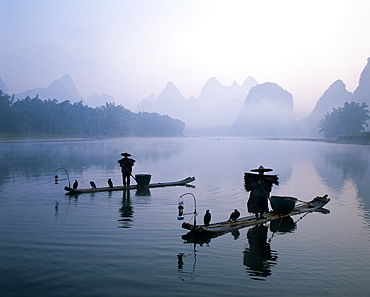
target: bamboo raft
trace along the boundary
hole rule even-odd
[[[327,194],[321,197],[319,195],[312,200],[308,202],[304,202],[296,205],[290,213],[286,214],[282,214],[278,215],[276,212],[271,212],[264,214],[265,218],[263,219],[256,219],[254,215],[246,217],[239,218],[236,222],[231,221],[227,221],[211,224],[207,226],[203,225],[194,225],[184,222],[181,227],[188,230],[191,230],[192,235],[196,234],[200,235],[204,234],[211,235],[220,235],[225,233],[232,232],[238,229],[246,227],[264,223],[278,219],[295,215],[308,212],[318,211],[330,201]]]
[[[159,183],[152,183],[147,185],[143,185],[143,186],[137,184],[124,187],[125,186],[105,187],[95,188],[75,189],[66,186],[64,189],[68,192],[65,194],[73,194],[92,193],[106,191],[119,191],[137,189],[155,188],[158,187],[179,186],[183,185],[187,186],[191,186],[187,184],[195,180],[195,177],[188,177],[184,179],[178,181]]]

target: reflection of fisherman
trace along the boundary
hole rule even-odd
[[[126,189],[123,192],[122,203],[122,207],[119,208],[119,212],[122,219],[117,220],[121,222],[122,222],[122,228],[130,228],[133,220],[134,209],[130,198],[130,191]]]
[[[270,246],[267,240],[268,227],[263,225],[264,224],[260,224],[248,230],[247,236],[248,240],[249,246],[244,252],[244,264],[250,268],[250,274],[254,276],[258,276],[265,277],[271,275],[270,265],[274,262],[270,260],[276,260],[276,256],[272,255]]]
[[[255,174],[245,173],[245,186],[247,191],[251,191],[249,199],[247,203],[248,211],[255,214],[257,219],[264,219],[263,213],[268,211],[268,200],[269,194],[271,191],[273,183],[274,184],[278,185],[278,177],[275,175],[264,175],[264,171],[265,173],[273,170],[265,168],[261,165],[258,169],[253,169],[250,171],[260,173],[257,175]],[[260,217],[257,215],[260,214]]]
[[[130,176],[132,173],[132,168],[134,165],[135,160],[127,157],[131,156],[132,155],[128,153],[121,153],[122,157],[123,156],[125,157],[117,161],[120,165],[122,174],[123,181],[123,185],[124,187],[128,186],[129,188],[130,184]]]

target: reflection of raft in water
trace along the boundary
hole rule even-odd
[[[317,211],[326,211],[322,207],[326,205],[330,200],[326,194],[325,196],[319,197],[319,196],[308,202],[304,202],[296,205],[290,213],[286,214],[280,214],[280,216],[274,212],[266,213],[264,219],[256,219],[254,215],[237,219],[237,222],[228,222],[230,221],[214,223],[207,226],[203,225],[194,225],[184,222],[181,227],[188,230],[191,230],[191,233],[199,235],[206,234],[216,236],[226,233],[231,232],[238,229],[279,219],[303,213]]]
[[[90,193],[106,191],[118,191],[136,189],[142,189],[159,187],[178,186],[184,185],[187,186],[191,186],[187,184],[195,180],[195,177],[188,177],[182,180],[171,182],[157,183],[153,183],[145,185],[131,185],[128,187],[121,186],[109,187],[91,188],[79,189],[75,189],[66,186],[64,189],[69,193],[66,194],[73,194]]]

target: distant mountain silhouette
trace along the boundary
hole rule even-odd
[[[41,100],[52,99],[56,99],[60,102],[68,100],[72,103],[82,101],[84,100],[80,95],[72,80],[71,76],[66,73],[63,77],[53,82],[46,88],[39,88],[28,90],[24,92],[16,94],[16,99],[23,99],[27,96],[34,98],[37,94]]]
[[[332,112],[333,108],[343,107],[344,103],[353,101],[360,103],[364,102],[370,106],[370,57],[366,66],[361,74],[358,86],[353,94],[347,90],[343,80],[338,80],[332,83],[319,99],[310,115],[297,122],[294,117],[293,106],[293,99],[291,94],[276,84],[269,82],[258,85],[257,81],[249,76],[240,87],[235,81],[231,86],[224,86],[214,77],[210,78],[204,85],[198,98],[191,97],[186,100],[181,93],[173,83],[168,83],[157,99],[152,95],[141,101],[136,110],[141,111],[155,112],[177,118],[186,123],[186,129],[204,134],[208,133],[215,135],[220,132],[226,134],[230,131],[234,134],[256,136],[302,136],[321,137],[318,125],[326,113]]]
[[[370,108],[370,58],[367,59],[367,64],[361,74],[358,87],[354,90],[352,101],[360,103],[365,102]]]
[[[186,100],[183,96],[179,89],[170,81],[166,86],[160,93],[157,99],[154,104],[154,111],[163,115],[168,115],[172,117],[181,119],[186,112],[187,108],[187,104]]]
[[[86,104],[91,107],[96,108],[94,107],[105,106],[106,103],[114,103],[115,101],[113,97],[109,95],[105,94],[98,95],[95,93],[87,100]]]
[[[331,85],[329,87],[320,98],[311,114],[300,121],[300,132],[305,136],[312,136],[319,137],[319,129],[318,125],[325,115],[327,113],[331,113],[333,110],[333,108],[343,107],[344,103],[351,101],[352,93],[346,90],[346,87],[342,80],[337,80]]]
[[[364,101],[370,108],[370,58],[367,59],[367,64],[361,74],[360,77],[358,86],[353,93],[347,91],[344,83],[340,80],[335,81],[324,93],[320,98],[311,114],[303,119],[299,122],[300,134],[303,136],[316,136],[314,137],[322,136],[319,132],[319,128],[318,126],[320,122],[324,117],[326,113],[331,113],[334,108],[343,107],[345,102],[354,102],[362,104]],[[365,129],[369,131],[369,128]]]
[[[2,90],[4,94],[8,94],[9,96],[8,92],[8,88],[4,81],[0,78],[0,90]]]
[[[197,98],[191,97],[186,100],[176,86],[171,82],[167,84],[165,88],[160,94],[157,99],[152,95],[148,98],[141,101],[135,112],[145,111],[150,112],[156,112],[162,114],[166,114],[179,119],[185,122],[187,127],[211,127],[219,125],[230,125],[238,115],[243,106],[245,98],[251,87],[257,85],[257,81],[249,76],[240,87],[235,81],[231,86],[223,86],[216,78],[212,77],[205,84],[202,89],[200,96]]]
[[[294,117],[293,106],[293,98],[291,94],[275,83],[267,82],[253,87],[249,92],[245,102],[244,108],[232,126],[231,129],[232,134],[255,137],[266,137],[291,136],[295,134],[296,121]]]
[[[141,101],[137,107],[135,111],[138,112],[144,112],[142,111],[149,112],[154,112],[154,107],[153,105],[156,100],[154,94],[152,94],[146,98],[142,100]]]
[[[194,105],[188,119],[184,119],[187,126],[205,127],[220,126],[230,126],[238,116],[243,107],[245,98],[251,88],[258,84],[256,80],[249,76],[240,87],[235,80],[231,86],[224,86],[215,78],[210,78],[203,87],[201,93],[198,98],[194,101]]]
[[[353,94],[347,90],[343,80],[338,80],[331,84],[319,99],[311,114],[298,122],[295,121],[293,113],[293,102],[292,95],[276,84],[268,82],[258,85],[257,81],[251,77],[247,78],[241,86],[234,81],[231,86],[224,86],[214,77],[210,78],[204,85],[198,98],[190,97],[186,100],[181,92],[172,82],[168,83],[157,98],[152,94],[140,102],[135,111],[153,112],[179,119],[185,122],[186,128],[190,130],[196,128],[204,134],[209,132],[215,135],[220,132],[226,134],[231,126],[233,133],[245,135],[266,136],[276,135],[280,131],[285,135],[294,134],[300,136],[320,136],[318,125],[323,117],[334,108],[343,107],[344,103],[353,101],[360,104],[364,102],[370,106],[370,58],[367,58],[367,64],[360,75],[359,84]],[[70,75],[66,74],[61,78],[53,82],[46,88],[38,88],[19,93],[14,96],[18,99],[23,99],[27,96],[34,98],[37,94],[41,100],[56,99],[60,102],[68,99],[71,103],[85,101],[80,95]],[[94,93],[85,103],[91,107],[95,107],[114,102],[114,98],[106,94],[98,95]],[[4,93],[9,94],[8,88],[4,81],[0,79],[0,88]],[[271,126],[267,130],[261,125],[255,125],[258,123],[267,123]]]

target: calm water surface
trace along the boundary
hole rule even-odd
[[[370,268],[370,147],[310,142],[259,140],[236,138],[150,138],[146,139],[115,139],[76,141],[0,143],[0,296],[298,296],[368,296]],[[278,229],[275,223],[240,230],[235,234],[226,234],[201,245],[186,242],[181,238],[186,232],[177,219],[177,206],[180,195],[190,193],[195,194],[200,223],[206,209],[210,209],[213,222],[226,220],[234,208],[239,209],[243,216],[247,215],[246,206],[248,195],[244,190],[243,173],[262,165],[275,169],[272,173],[279,174],[280,185],[273,188],[272,195],[290,195],[306,201],[318,195],[328,194],[332,201],[325,207],[329,213],[313,213],[293,217]],[[147,191],[111,192],[66,196],[63,187],[69,183],[63,170],[57,171],[62,181],[54,183],[55,169],[62,167],[68,171],[71,183],[77,178],[81,187],[89,187],[89,181],[94,180],[98,187],[106,185],[108,177],[120,185],[121,179],[117,161],[125,150],[130,152],[135,160],[134,173],[147,173],[152,175],[152,183],[178,180],[195,175],[194,188],[182,187],[153,188]],[[185,198],[185,212],[194,212],[194,201],[188,194]],[[185,221],[192,222],[193,217],[187,214]]]

